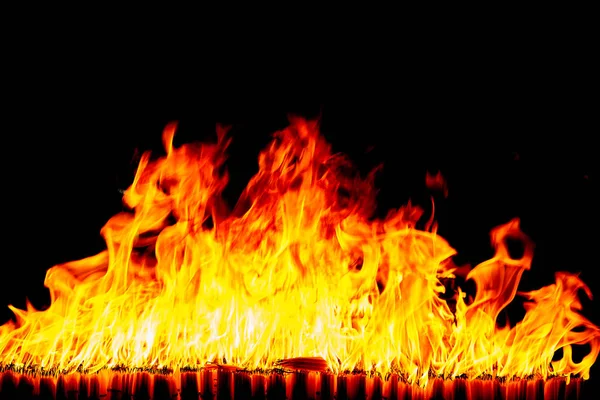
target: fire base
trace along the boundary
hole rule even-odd
[[[427,387],[423,388],[403,382],[396,374],[385,379],[375,376],[356,374],[336,375],[317,372],[281,372],[255,373],[214,369],[206,369],[201,371],[169,374],[160,374],[145,372],[119,372],[106,370],[93,374],[81,374],[77,373],[55,376],[38,375],[8,371],[0,372],[0,399],[115,400],[213,400],[236,399],[339,400],[348,399],[415,400],[426,400],[441,399],[448,400],[471,399],[517,400],[546,399],[556,400],[588,398],[583,391],[585,382],[580,379],[571,379],[569,383],[563,378],[501,381],[497,379],[477,380],[456,379],[452,380],[431,379]]]

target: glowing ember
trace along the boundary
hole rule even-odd
[[[515,298],[522,273],[530,267],[534,248],[516,219],[494,229],[491,234],[496,256],[470,270],[466,277],[476,282],[476,296],[471,300],[458,288],[451,308],[443,282],[455,278],[459,271],[450,260],[456,251],[437,234],[433,222],[417,229],[423,211],[408,204],[382,219],[371,218],[374,206],[373,174],[363,180],[353,173],[346,157],[331,154],[330,146],[319,136],[317,123],[298,119],[278,133],[259,157],[259,171],[250,181],[233,212],[227,212],[221,195],[228,179],[223,167],[228,141],[225,130],[219,130],[217,144],[191,144],[173,148],[174,124],[166,127],[163,138],[167,156],[152,162],[148,153],[142,158],[134,181],[123,197],[131,211],[115,215],[101,230],[108,249],[95,256],[50,268],[44,281],[51,294],[51,305],[46,311],[11,309],[17,318],[0,327],[0,364],[14,368],[93,372],[105,368],[184,369],[224,363],[254,371],[287,367],[332,371],[397,372],[408,382],[424,386],[432,376],[447,378],[580,376],[587,379],[600,350],[600,329],[577,312],[582,308],[577,296],[580,288],[590,297],[589,289],[575,274],[557,273],[555,284],[521,295],[526,298],[524,319],[513,326],[497,327],[497,315]],[[521,260],[510,259],[505,239],[519,239],[526,248]],[[589,344],[590,352],[579,364],[572,360],[571,346]],[[441,175],[429,179],[427,184],[447,190]],[[561,360],[551,361],[560,348],[564,352]]]

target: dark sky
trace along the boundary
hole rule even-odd
[[[491,255],[488,230],[515,217],[521,217],[523,230],[537,243],[533,269],[524,275],[523,288],[531,289],[551,282],[554,270],[578,271],[596,295],[600,293],[600,284],[594,275],[597,265],[599,181],[597,156],[592,135],[598,132],[597,113],[588,95],[591,89],[588,70],[508,63],[505,67],[489,68],[482,62],[440,71],[435,65],[403,71],[371,69],[362,75],[335,76],[335,85],[322,76],[313,79],[300,73],[287,75],[267,88],[247,71],[242,79],[222,73],[219,78],[205,77],[206,87],[190,80],[164,79],[157,83],[151,73],[130,83],[127,74],[117,74],[118,80],[102,74],[79,76],[42,74],[11,82],[10,105],[4,107],[4,234],[0,287],[0,322],[9,317],[5,304],[23,305],[26,295],[41,307],[47,299],[43,287],[44,272],[53,265],[94,254],[104,247],[98,232],[108,218],[121,210],[119,189],[125,189],[132,182],[135,150],[159,150],[162,128],[171,120],[181,121],[176,142],[211,139],[217,122],[233,125],[229,167],[232,178],[228,194],[233,201],[257,167],[256,156],[274,130],[285,127],[288,112],[312,117],[321,114],[323,133],[337,151],[348,153],[364,173],[381,162],[385,166],[378,178],[380,213],[411,200],[426,205],[430,202],[424,184],[425,172],[441,170],[448,180],[449,198],[437,198],[439,230],[459,252],[459,261],[477,264]],[[584,314],[600,324],[597,303],[584,302]]]

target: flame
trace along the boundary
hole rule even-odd
[[[592,294],[576,274],[558,273],[554,284],[525,294],[516,291],[522,274],[530,268],[534,247],[515,219],[491,231],[494,257],[470,270],[467,277],[476,283],[476,294],[470,301],[459,287],[451,308],[443,280],[453,280],[460,271],[450,262],[455,251],[434,229],[417,229],[423,211],[409,204],[380,219],[372,218],[376,200],[372,173],[365,180],[355,173],[346,157],[334,153],[319,133],[318,122],[292,118],[289,127],[278,132],[259,158],[259,172],[251,179],[234,209],[229,212],[221,195],[229,179],[224,167],[229,140],[225,129],[217,128],[217,143],[173,146],[176,124],[167,125],[162,138],[167,156],[154,160],[143,154],[135,178],[122,199],[129,210],[112,217],[101,230],[108,249],[95,256],[52,267],[44,279],[52,297],[49,308],[40,312],[28,304],[26,311],[10,307],[16,318],[0,327],[0,364],[60,371],[97,371],[104,368],[198,368],[221,364],[260,370],[299,363],[303,366],[321,362],[334,373],[354,370],[401,373],[408,382],[424,385],[431,376],[476,378],[484,376],[513,377],[577,375],[587,379],[600,349],[600,329],[580,314],[579,290]],[[518,295],[525,298],[525,318],[512,326],[497,326],[498,315]],[[511,258],[505,240],[518,239],[526,248],[520,260]],[[571,346],[586,344],[591,352],[578,363],[573,361]],[[559,348],[564,352],[561,360],[552,361]]]
[[[426,186],[430,189],[435,191],[439,191],[443,193],[444,197],[448,197],[448,188],[447,183],[445,179],[439,170],[434,176],[428,171],[426,174]]]

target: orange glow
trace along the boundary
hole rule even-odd
[[[336,373],[352,370],[398,372],[409,382],[425,385],[432,376],[448,378],[460,376],[540,377],[577,375],[587,379],[600,349],[600,329],[577,312],[582,308],[577,296],[580,289],[591,296],[585,284],[573,273],[558,273],[554,284],[529,293],[516,292],[522,273],[531,267],[533,245],[514,219],[490,232],[496,256],[470,270],[467,277],[476,283],[476,295],[470,300],[459,288],[452,308],[441,296],[446,290],[442,282],[460,273],[451,260],[456,251],[433,228],[419,229],[422,210],[409,204],[380,219],[371,218],[376,204],[372,173],[365,180],[352,172],[346,157],[332,153],[329,144],[319,135],[317,122],[294,118],[288,128],[278,132],[259,158],[259,171],[250,181],[234,209],[228,212],[221,195],[229,179],[223,167],[228,141],[226,130],[218,128],[218,143],[172,146],[176,125],[167,126],[162,137],[167,156],[153,161],[147,153],[142,157],[134,181],[123,196],[130,211],[113,216],[101,230],[108,249],[98,255],[50,268],[44,281],[51,294],[51,306],[45,311],[12,309],[17,319],[0,327],[0,364],[20,367],[92,372],[105,368],[202,368],[221,363],[252,370],[299,365],[325,367]],[[526,315],[521,322],[501,327],[495,322],[500,312],[517,296],[525,296]],[[506,238],[521,240],[526,250],[520,260],[510,258]],[[579,364],[572,361],[571,345],[589,344],[590,352]],[[559,348],[565,353],[560,361],[551,361]]]

